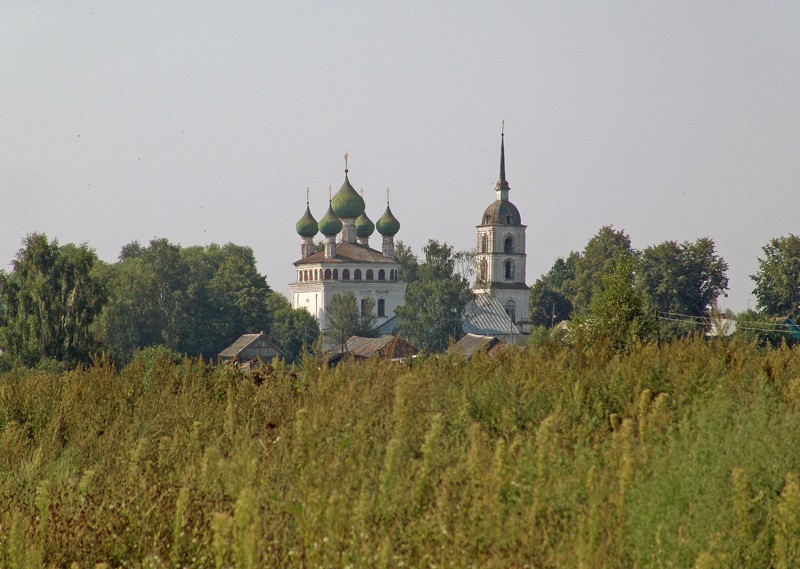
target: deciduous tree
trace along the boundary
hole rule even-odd
[[[466,304],[472,297],[467,280],[456,273],[453,248],[445,243],[441,244],[434,240],[430,240],[423,250],[426,261],[419,266],[417,279],[409,284],[406,293],[404,306],[398,307],[396,312],[400,320],[398,331],[419,348],[428,352],[438,352],[447,348],[449,337],[458,338],[462,333],[461,324]]]
[[[96,270],[100,263],[95,254],[86,244],[77,246],[70,244],[59,246],[56,240],[49,241],[44,234],[32,233],[23,240],[23,246],[12,263],[13,269],[10,275],[0,271],[0,293],[4,307],[0,324],[0,341],[12,357],[30,366],[45,358],[50,358],[63,362],[68,366],[87,360],[95,346],[90,329],[104,302],[104,292]]]
[[[762,313],[775,316],[788,316],[797,321],[800,316],[800,236],[790,234],[786,236],[774,238],[763,247],[764,257],[758,259],[759,265],[758,272],[750,277],[755,281],[756,285],[753,292],[756,297],[757,306]]]

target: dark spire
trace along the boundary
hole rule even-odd
[[[505,168],[504,145],[504,120],[501,127],[501,150],[500,173],[500,179],[501,183],[506,181],[505,172]]]

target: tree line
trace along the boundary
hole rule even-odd
[[[717,254],[714,241],[706,236],[691,242],[666,241],[639,251],[632,249],[630,238],[624,231],[606,225],[592,237],[583,250],[557,259],[549,271],[532,284],[530,296],[530,319],[534,326],[553,328],[563,321],[570,321],[572,329],[591,338],[604,338],[618,348],[626,349],[636,342],[652,340],[670,340],[701,332],[710,320],[735,316],[718,312],[716,303],[728,288],[727,262]],[[790,235],[773,239],[763,248],[764,257],[758,259],[759,269],[751,278],[755,281],[756,310],[748,310],[736,316],[740,334],[763,345],[795,341],[781,321],[788,318],[796,321],[800,316],[800,236]]]
[[[271,290],[265,277],[259,274],[251,248],[234,244],[182,247],[163,239],[154,239],[146,247],[135,241],[123,247],[116,263],[104,263],[88,245],[61,244],[40,233],[32,233],[25,238],[9,272],[0,272],[0,346],[4,351],[2,359],[6,366],[16,363],[29,366],[58,362],[68,367],[88,362],[94,353],[107,352],[119,365],[128,362],[139,348],[163,346],[180,354],[212,358],[244,332],[263,331],[293,359],[306,347],[312,345],[320,334],[317,323],[307,311],[293,309],[284,296]]]

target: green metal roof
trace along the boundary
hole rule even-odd
[[[390,207],[387,202],[387,207],[382,217],[378,221],[376,225],[377,231],[384,236],[393,236],[397,234],[400,228],[400,223],[394,216],[391,211]]]
[[[318,223],[311,213],[308,203],[304,216],[296,223],[296,230],[299,235],[303,237],[314,237],[318,232]]]
[[[375,229],[375,225],[369,218],[366,213],[362,213],[355,221],[356,232],[357,236],[363,238],[368,237],[372,235]]]
[[[334,213],[331,204],[325,214],[319,222],[319,231],[326,236],[333,236],[339,233],[342,229],[343,225],[341,221]]]
[[[346,172],[345,180],[341,187],[333,197],[331,203],[334,214],[340,218],[358,218],[365,210],[365,204],[364,200],[355,190],[350,183]]]

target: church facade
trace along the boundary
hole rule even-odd
[[[398,277],[399,265],[395,258],[394,239],[400,227],[399,221],[394,217],[387,198],[386,210],[376,224],[366,215],[364,198],[351,186],[346,166],[344,184],[329,201],[329,208],[318,223],[312,215],[307,201],[306,212],[296,225],[296,229],[301,238],[301,258],[295,262],[296,279],[290,286],[293,307],[305,309],[317,319],[323,332],[329,325],[326,310],[335,294],[347,291],[354,293],[357,304],[363,312],[372,303],[376,326],[381,327],[394,318],[396,308],[403,304],[406,286]],[[382,239],[380,252],[370,247],[369,241],[376,228]],[[315,251],[314,238],[317,234],[323,235],[324,249]]]
[[[529,332],[529,288],[526,282],[526,226],[522,224],[520,213],[517,208],[509,199],[510,187],[506,179],[504,143],[504,132],[501,136],[500,171],[500,178],[495,187],[495,201],[486,208],[477,229],[476,257],[476,281],[472,291],[477,295],[489,295],[500,303],[512,323],[522,332]]]

